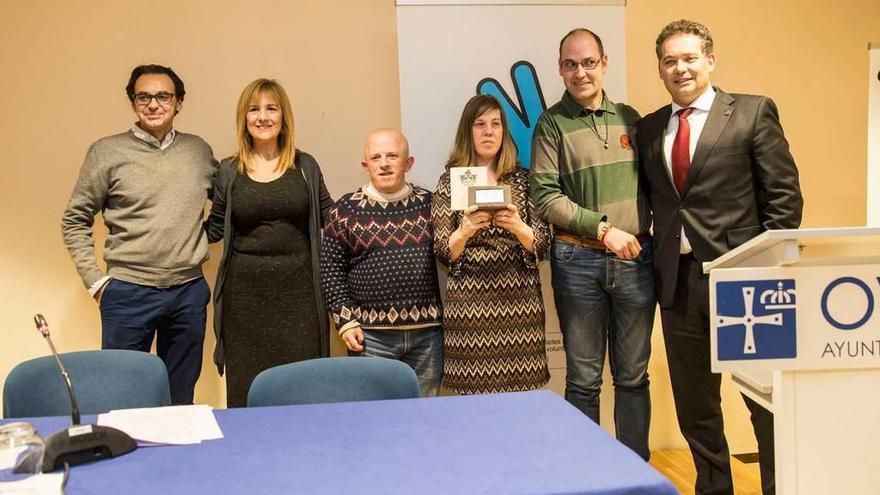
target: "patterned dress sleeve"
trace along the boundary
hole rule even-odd
[[[458,270],[467,250],[454,262],[450,263],[449,236],[458,228],[460,220],[460,213],[451,210],[450,175],[447,170],[440,177],[436,191],[433,195],[431,206],[431,218],[433,226],[434,244],[434,252],[438,259],[449,268],[451,274]]]
[[[544,220],[542,220],[535,209],[529,190],[529,172],[523,169],[517,170],[517,186],[525,189],[525,207],[522,216],[523,221],[533,230],[534,238],[534,254],[524,249],[523,248],[525,264],[530,268],[537,268],[537,264],[545,258],[549,249],[552,236],[549,226]]]

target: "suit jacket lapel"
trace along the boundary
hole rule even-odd
[[[686,194],[689,188],[699,174],[706,161],[711,154],[727,123],[734,109],[734,99],[728,94],[716,88],[716,94],[706,122],[697,143],[685,183],[682,196]]]
[[[658,111],[656,125],[652,131],[655,135],[651,139],[652,145],[653,163],[661,169],[657,172],[667,178],[667,184],[673,189],[674,194],[678,194],[674,184],[668,164],[667,164],[663,147],[666,129],[671,113],[671,105],[667,105]]]

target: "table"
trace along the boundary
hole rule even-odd
[[[144,447],[119,458],[72,467],[67,490],[68,494],[280,494],[285,493],[346,494],[511,494],[672,495],[678,493],[669,481],[552,391],[540,391],[505,394],[223,410],[214,411],[226,438],[187,446]],[[69,419],[56,417],[31,420],[44,436],[69,425]]]

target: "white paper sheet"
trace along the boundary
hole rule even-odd
[[[52,474],[39,474],[15,481],[11,482],[0,482],[0,495],[58,495],[62,493],[63,473],[54,473]]]
[[[25,445],[17,447],[0,449],[0,469],[10,469],[15,467],[16,462],[18,455],[29,447]]]
[[[196,444],[202,441],[222,438],[224,437],[209,405],[189,405],[152,408],[117,410],[98,416],[98,425],[114,427],[125,432],[137,441],[139,446]]]

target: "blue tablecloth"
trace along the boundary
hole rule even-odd
[[[123,457],[72,467],[67,493],[77,494],[295,494],[476,494],[619,494],[670,495],[678,493],[667,480],[553,392],[534,392],[476,396],[224,410],[214,411],[226,438],[188,446],[145,447]],[[41,418],[32,421],[44,436],[70,424],[67,418]]]

